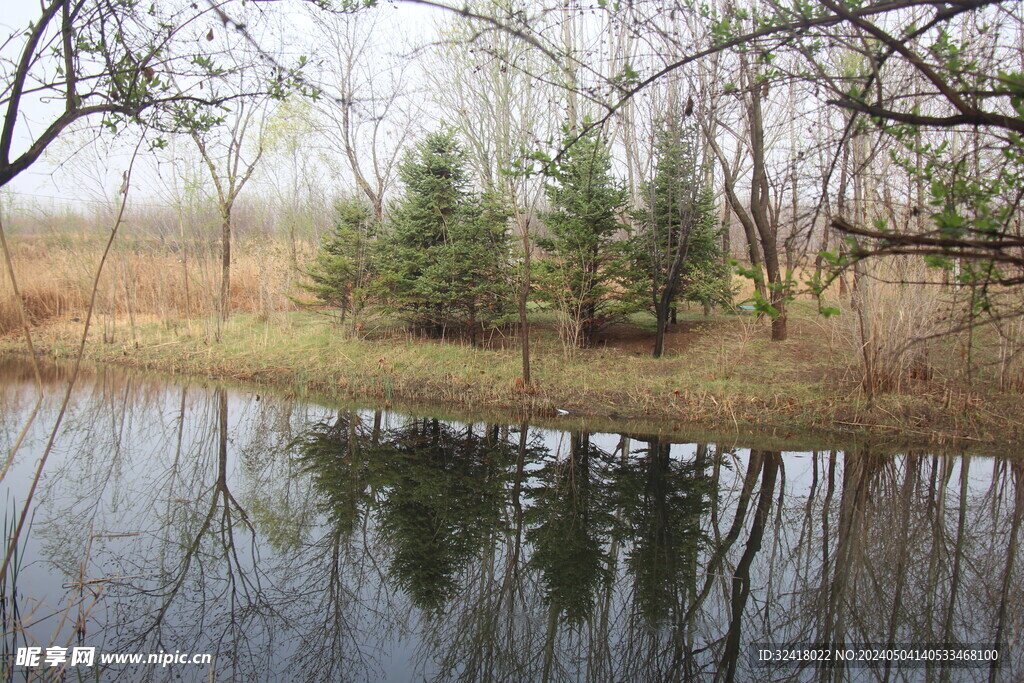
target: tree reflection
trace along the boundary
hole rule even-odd
[[[372,460],[366,451],[373,435],[355,410],[339,411],[334,420],[316,423],[295,441],[305,469],[323,500],[321,507],[325,512],[332,527],[343,538],[350,537],[370,507],[373,497],[373,474],[371,470]]]
[[[726,680],[971,679],[1020,680],[1024,660],[1014,646],[1024,620],[1020,536],[1024,513],[1024,466],[1005,460],[918,452],[880,456],[868,448],[795,454],[673,442],[663,436],[560,433],[518,425],[470,424],[349,409],[335,410],[239,395],[221,388],[167,390],[104,377],[80,395],[67,422],[67,449],[47,478],[32,536],[33,572],[57,571],[66,583],[82,539],[95,539],[87,575],[104,584],[104,605],[84,625],[83,643],[95,639],[113,651],[184,650],[216,652],[216,680],[275,676],[335,680],[393,677],[435,680]],[[1001,643],[1008,647],[998,668],[958,670],[936,663],[920,669],[754,669],[746,653],[751,643]],[[8,474],[13,486],[24,467],[19,461]]]
[[[756,458],[761,468],[761,479],[758,499],[748,537],[743,553],[740,557],[732,577],[732,590],[730,600],[730,618],[726,635],[723,662],[719,672],[724,680],[731,681],[735,679],[737,662],[739,657],[742,632],[742,622],[751,591],[751,567],[755,557],[761,549],[763,537],[770,512],[781,458],[778,452],[751,452],[751,472]]]
[[[678,620],[681,611],[696,594],[697,564],[699,551],[709,540],[701,527],[702,519],[715,492],[705,471],[707,448],[698,447],[698,457],[688,462],[670,457],[671,443],[657,437],[650,437],[645,450],[637,452],[640,458],[624,460],[615,473],[617,502],[624,510],[626,538],[633,542],[626,564],[634,578],[633,597],[636,611],[647,628],[653,629]]]
[[[528,528],[526,537],[533,545],[531,564],[541,575],[545,602],[551,606],[553,615],[564,618],[569,624],[578,625],[592,615],[597,591],[610,577],[609,559],[604,546],[614,520],[610,513],[607,487],[601,476],[608,455],[592,444],[588,433],[572,433],[567,459],[549,459],[536,474],[537,484],[531,488],[529,495],[534,505],[526,513]]]
[[[332,425],[320,425],[306,434],[300,442],[300,450],[309,465],[314,484],[322,494],[331,524],[343,536],[350,534],[361,517],[372,509],[382,541],[391,549],[390,573],[399,587],[409,594],[417,607],[429,612],[438,611],[460,590],[457,575],[501,523],[502,490],[509,465],[516,459],[514,449],[505,441],[493,438],[491,427],[485,427],[481,435],[473,425],[455,427],[435,419],[417,419],[383,432],[363,428],[359,416],[351,412],[340,415]]]
[[[481,550],[484,541],[499,527],[502,481],[500,473],[513,459],[511,448],[476,435],[473,425],[456,428],[435,420],[413,420],[374,450],[383,463],[380,482],[386,492],[379,506],[379,522],[383,539],[392,549],[391,572],[397,582],[412,598],[415,605],[428,612],[438,611],[459,592],[458,572]]]
[[[145,593],[157,599],[157,607],[136,636],[127,640],[122,647],[172,651],[182,639],[192,639],[199,635],[187,632],[190,624],[206,624],[202,637],[209,643],[230,642],[232,647],[216,650],[220,656],[217,663],[221,676],[243,678],[267,665],[266,653],[252,642],[253,635],[267,633],[267,621],[274,612],[262,582],[266,573],[260,562],[256,533],[243,506],[233,494],[228,470],[229,408],[226,388],[213,390],[213,404],[216,409],[214,467],[215,479],[206,491],[196,491],[194,499],[179,499],[190,506],[189,519],[179,546],[181,554],[164,565],[162,585]],[[196,596],[187,587],[198,576],[217,577],[200,596]],[[165,627],[173,610],[177,612],[168,632]]]

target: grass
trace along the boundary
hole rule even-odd
[[[648,333],[638,327],[620,328],[609,345],[565,356],[553,330],[538,324],[532,341],[534,388],[522,387],[519,349],[513,338],[490,349],[417,339],[393,331],[365,341],[345,339],[325,317],[307,311],[266,319],[253,313],[235,315],[221,330],[219,343],[210,336],[211,325],[203,318],[168,321],[137,315],[133,338],[124,321],[103,333],[97,326],[86,355],[94,361],[280,388],[290,393],[372,401],[409,407],[436,406],[467,412],[501,412],[544,417],[568,411],[570,417],[613,420],[671,421],[695,427],[784,431],[819,430],[908,436],[937,443],[963,439],[986,442],[1019,442],[1024,435],[1018,422],[1020,394],[980,394],[934,380],[911,391],[879,395],[870,406],[860,392],[845,349],[827,342],[827,325],[806,306],[797,306],[791,320],[791,341],[768,342],[766,328],[751,317],[719,315],[683,334],[662,360],[649,357]],[[39,352],[58,359],[72,354],[82,323],[53,319],[34,331]],[[14,334],[0,340],[0,352],[17,352],[22,344]]]

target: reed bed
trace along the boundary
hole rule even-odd
[[[215,311],[221,270],[220,256],[215,245],[191,245],[187,250],[178,245],[126,242],[116,245],[101,277],[96,314],[108,327],[114,322],[154,316],[165,320],[193,318]],[[32,326],[55,320],[72,320],[83,317],[102,245],[93,237],[55,239],[35,236],[12,241],[12,258],[23,305]],[[306,296],[297,283],[301,278],[300,272],[316,250],[310,243],[301,244],[294,259],[288,246],[270,237],[249,238],[235,245],[231,274],[231,310],[268,318],[297,309],[296,300]],[[12,333],[21,327],[18,306],[9,277],[0,278],[0,335]]]

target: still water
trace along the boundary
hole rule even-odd
[[[883,454],[868,447],[810,452],[761,450],[718,443],[689,443],[642,433],[563,432],[523,424],[459,422],[366,409],[341,409],[269,395],[112,371],[80,378],[36,491],[3,594],[4,678],[52,677],[60,668],[16,666],[14,652],[25,645],[93,646],[101,653],[210,653],[213,664],[108,664],[64,669],[69,680],[468,680],[515,681],[830,680],[1022,680],[1022,581],[1018,542],[1024,510],[1024,463],[994,457],[908,450]],[[870,668],[804,663],[762,669],[753,652],[808,644],[975,644],[988,647],[1002,643],[998,668],[895,662]],[[0,488],[7,537],[27,495],[61,400],[62,372],[50,368],[45,398]],[[28,421],[37,396],[26,366],[0,362],[0,453],[6,455]]]

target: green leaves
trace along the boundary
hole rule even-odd
[[[551,258],[538,265],[538,284],[541,297],[557,305],[566,320],[571,320],[580,332],[579,345],[590,346],[600,328],[624,312],[618,293],[628,288],[628,259],[622,244],[616,244],[615,235],[623,226],[618,217],[628,203],[628,192],[612,177],[610,154],[598,130],[592,129],[570,145],[551,174],[555,181],[545,187],[553,209],[542,216],[551,234],[543,243]]]
[[[750,267],[744,267],[736,261],[730,261],[738,275],[749,279],[756,284],[764,285],[772,296],[772,300],[783,306],[794,299],[794,293],[797,283],[794,279],[791,271],[787,271],[785,276],[777,282],[770,283],[765,281],[763,273],[760,268]],[[747,302],[753,305],[754,309],[757,313],[767,315],[773,318],[778,318],[781,314],[777,307],[762,295],[756,286],[754,292]],[[827,309],[831,315],[832,309]]]
[[[826,318],[841,314],[841,309],[835,307],[819,306],[818,309],[819,314]]]
[[[508,211],[501,198],[492,195],[478,196],[467,190],[469,182],[465,157],[452,130],[446,129],[431,134],[408,155],[400,168],[400,177],[406,188],[406,195],[394,211],[393,231],[384,248],[382,290],[393,309],[403,314],[415,329],[440,337],[447,330],[455,330],[472,337],[484,326],[497,323],[511,313],[511,289],[508,270]]]
[[[737,275],[749,279],[755,283],[763,283],[764,279],[763,272],[760,268],[746,267],[736,260],[730,260],[730,264],[734,269]]]
[[[633,69],[631,65],[627,63],[619,74],[612,76],[610,79],[611,84],[623,91],[628,91],[638,84],[640,79],[639,73]]]
[[[1024,117],[1024,73],[1000,71],[996,79],[996,91],[1004,93],[1009,96],[1010,103],[1018,117]]]

